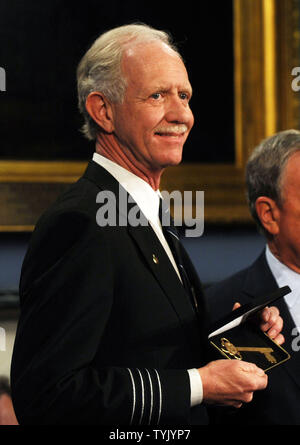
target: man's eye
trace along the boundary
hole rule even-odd
[[[161,93],[155,93],[151,95],[151,99],[152,98],[156,100],[160,99],[161,97]]]
[[[189,95],[187,93],[181,92],[180,94],[179,92],[179,97],[183,100],[188,100],[189,99]]]

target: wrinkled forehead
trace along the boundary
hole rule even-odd
[[[134,45],[130,45],[124,50],[122,60],[122,70],[127,82],[150,84],[158,84],[176,80],[182,87],[191,89],[186,68],[179,54],[163,42],[157,41],[142,43],[138,43]]]

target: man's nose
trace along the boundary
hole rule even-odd
[[[193,124],[194,121],[193,114],[187,102],[183,101],[179,96],[173,96],[168,102],[166,109],[165,117],[168,122],[179,123],[184,123],[190,128]]]

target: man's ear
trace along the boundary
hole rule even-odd
[[[114,131],[113,116],[111,105],[107,98],[100,92],[93,92],[88,95],[86,102],[86,109],[94,121],[106,132],[111,133]]]
[[[256,211],[259,219],[264,228],[272,235],[278,234],[279,230],[279,225],[280,211],[275,201],[268,197],[264,196],[260,196],[255,203]]]

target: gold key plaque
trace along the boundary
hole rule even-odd
[[[230,341],[223,337],[221,340],[221,349],[225,354],[229,354],[232,357],[238,360],[242,360],[243,358],[241,354],[241,352],[257,352],[262,353],[265,357],[270,363],[274,364],[278,363],[277,362],[276,358],[271,354],[274,352],[272,348],[260,347],[237,347],[230,342]]]

